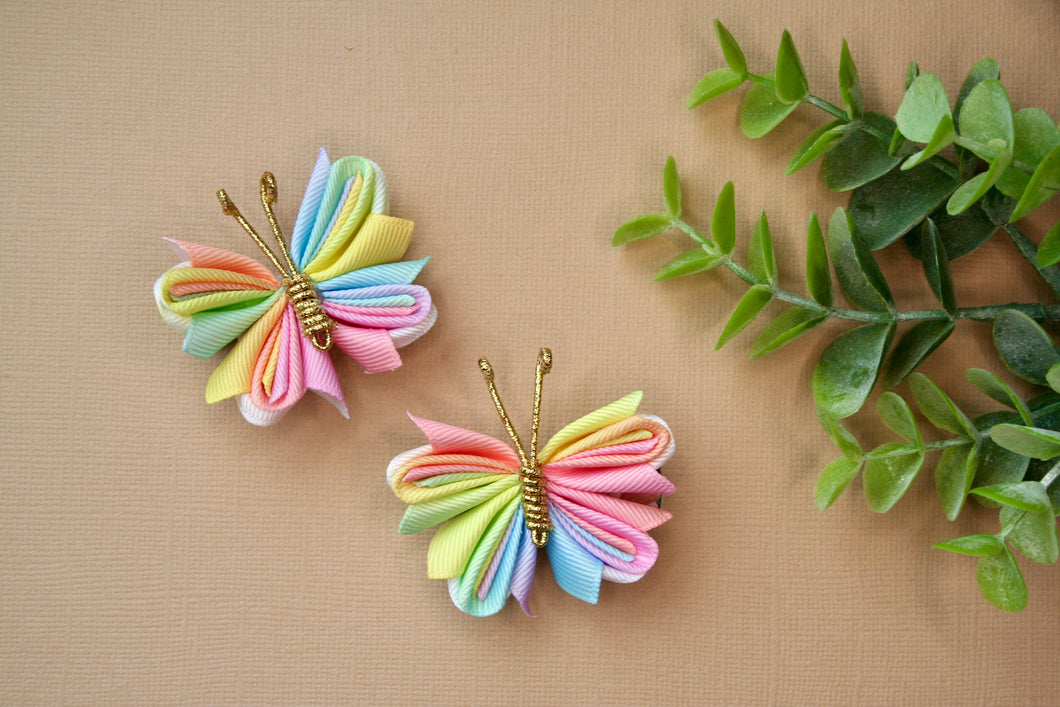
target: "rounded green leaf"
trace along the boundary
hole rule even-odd
[[[771,289],[766,285],[756,285],[751,287],[745,295],[741,298],[720,337],[714,349],[719,349],[753,321],[772,299]]]
[[[1010,371],[1021,378],[1040,385],[1047,385],[1046,374],[1052,366],[1060,362],[1060,349],[1048,334],[1031,317],[1015,310],[1006,310],[997,316],[994,323],[993,336],[994,343],[1003,362]]]
[[[830,507],[838,497],[849,485],[856,476],[862,463],[844,456],[836,459],[831,462],[823,469],[818,478],[815,489],[814,498],[817,509],[823,511]]]
[[[829,222],[828,231],[828,243],[831,259],[840,287],[850,302],[862,309],[872,311],[888,311],[893,303],[890,290],[875,260],[868,249],[854,234],[851,223],[845,211],[841,208],[837,208]]]
[[[911,411],[905,400],[893,392],[884,392],[877,401],[877,409],[882,422],[891,430],[907,441],[920,441],[920,435]]]
[[[923,465],[924,453],[914,445],[909,445],[895,442],[882,445],[868,454],[865,461],[863,476],[863,482],[866,499],[871,510],[881,513],[890,510],[905,493]]]
[[[1026,108],[1016,112],[1014,119],[1015,144],[1014,149],[1014,160],[1034,168],[1054,148],[1060,144],[1060,132],[1045,111],[1039,108]],[[1029,183],[1030,175],[1014,167],[1010,167],[998,182],[996,187],[1005,195],[1018,200]]]
[[[862,91],[856,67],[852,58],[845,38],[842,42],[839,70],[839,79],[841,99],[851,121],[860,118],[863,112],[863,100]]]
[[[1052,430],[1012,424],[1000,424],[993,427],[990,433],[991,439],[1004,448],[1021,455],[1036,459],[1048,460],[1060,456],[1060,433]]]
[[[959,119],[959,115],[965,101],[974,88],[987,79],[999,79],[1000,71],[998,64],[994,59],[987,57],[978,61],[969,72],[960,89],[953,113],[955,121]]]
[[[826,186],[832,191],[849,191],[877,179],[891,170],[900,162],[901,158],[889,154],[888,144],[863,129],[859,129],[857,124],[851,124],[846,137],[832,147],[825,156],[822,166],[822,174]],[[878,113],[866,112],[862,120],[877,131],[889,136],[893,134],[896,128],[895,123],[888,117]]]
[[[988,190],[997,182],[1011,163],[1012,159],[1012,152],[1011,148],[1004,148],[991,164],[987,172],[981,173],[967,181],[956,189],[948,201],[946,209],[949,214],[955,215],[963,212],[985,195]]]
[[[933,220],[929,218],[924,221],[921,231],[920,250],[918,256],[922,263],[927,281],[931,289],[946,311],[952,314],[956,311],[956,300],[953,282],[946,250],[938,230]]]
[[[756,359],[777,349],[818,325],[827,319],[827,315],[823,312],[806,309],[799,307],[790,307],[782,312],[765,327],[753,343],[750,354],[750,359]]]
[[[721,256],[707,252],[701,248],[697,247],[679,255],[664,266],[654,277],[654,281],[662,281],[706,271],[714,268],[721,264],[722,260]]]
[[[1057,524],[1056,516],[1052,512],[1036,513],[1026,513],[1010,507],[1003,507],[1000,514],[1000,520],[1003,528],[1011,521],[1015,522],[1007,538],[1020,553],[1035,562],[1043,564],[1055,564],[1060,556],[1058,549]]]
[[[865,456],[857,440],[850,431],[845,428],[837,419],[819,407],[817,412],[820,423],[828,435],[846,457],[858,461],[862,460]]]
[[[738,87],[744,82],[745,77],[726,67],[711,71],[698,82],[690,94],[687,104],[689,110],[711,99],[729,92]]]
[[[958,120],[958,131],[960,135],[984,146],[996,139],[1003,140],[1006,146],[1012,148],[1014,141],[1014,128],[1012,108],[1008,95],[1002,84],[996,79],[985,79],[973,88],[962,105]],[[991,155],[980,155],[986,159],[991,159]]]
[[[1046,267],[1057,264],[1060,260],[1060,222],[1056,222],[1046,234],[1039,246],[1036,261],[1040,267]]]
[[[669,156],[664,168],[663,182],[664,190],[664,199],[668,214],[673,218],[679,217],[682,210],[682,199],[681,186],[678,175],[674,158]]]
[[[723,187],[717,199],[712,216],[711,233],[719,252],[723,255],[731,254],[735,244],[735,223],[734,190],[733,184],[730,180]]]
[[[951,521],[955,520],[963,507],[975,477],[979,459],[979,445],[973,444],[948,447],[942,452],[935,469],[935,478],[937,494],[947,519]]]
[[[806,281],[809,292],[816,302],[826,307],[832,307],[834,297],[826,247],[821,227],[815,213],[811,213],[808,227],[806,253]]]
[[[951,552],[981,557],[993,555],[1001,552],[1004,548],[1004,543],[994,535],[982,534],[976,534],[938,543],[933,546],[934,548]]]
[[[1030,411],[1020,396],[995,375],[987,370],[976,368],[972,368],[967,371],[967,377],[970,383],[981,392],[1002,404],[1017,410],[1026,425],[1033,426],[1034,421]]]
[[[829,415],[837,419],[848,417],[861,408],[874,386],[881,364],[894,332],[894,324],[866,325],[841,334],[825,350],[815,367],[812,378],[812,390],[816,405]]]
[[[746,60],[743,53],[738,44],[729,31],[718,19],[714,19],[714,24],[715,30],[727,64],[735,73],[746,76],[747,70]]]
[[[776,93],[779,99],[787,103],[796,103],[802,100],[808,93],[808,85],[805,72],[791,36],[788,30],[784,30],[778,51],[776,70]]]
[[[1060,145],[1057,145],[1041,160],[1030,179],[1010,218],[1010,222],[1014,222],[1024,217],[1053,197],[1060,189]]]
[[[849,205],[851,218],[859,234],[870,249],[875,250],[885,247],[913,229],[947,199],[958,185],[957,180],[929,165],[922,165],[908,171],[893,170],[854,191]]]
[[[1046,377],[1048,385],[1053,391],[1060,392],[1060,363],[1053,365],[1047,372]]]
[[[755,225],[748,251],[748,271],[757,277],[772,283],[776,280],[776,262],[769,228],[766,213],[762,211]]]
[[[989,238],[998,228],[982,209],[984,200],[961,214],[952,216],[947,213],[944,206],[931,213],[929,217],[936,227],[948,259],[952,261],[973,252]],[[904,240],[911,253],[922,261],[921,229],[915,228],[906,233]]]
[[[978,560],[976,572],[978,586],[982,595],[995,606],[1010,612],[1020,611],[1026,607],[1028,597],[1025,582],[1013,556],[1005,546],[1000,553],[983,557]]]
[[[1054,513],[1045,488],[1039,481],[1025,481],[1015,483],[976,488],[971,490],[971,493],[990,499],[1006,506],[1033,513]]]
[[[954,320],[930,320],[921,322],[914,326],[902,337],[894,348],[883,374],[883,385],[888,388],[892,388],[904,380],[949,337],[955,327]]]
[[[980,435],[978,431],[967,417],[940,388],[924,375],[919,373],[913,373],[909,378],[910,387],[918,407],[923,415],[936,427],[961,435],[965,435],[973,439],[978,439]]]
[[[746,137],[753,139],[762,137],[767,134],[780,124],[800,104],[796,103],[786,103],[778,98],[772,87],[764,84],[754,83],[746,93],[741,107],[740,122],[742,131]]]
[[[801,169],[826,153],[836,142],[844,137],[848,131],[847,125],[841,121],[835,120],[822,126],[816,130],[807,138],[803,142],[796,151],[785,169],[785,174],[789,175]]]
[[[932,136],[923,149],[910,157],[901,165],[900,170],[908,170],[926,161],[952,143],[956,136],[952,116],[945,115],[940,120]]]
[[[1028,468],[1029,462],[1028,458],[1005,449],[988,437],[984,437],[981,444],[979,466],[972,486],[988,486],[1005,483],[1012,483],[1022,480]],[[997,503],[981,497],[975,497],[982,506],[997,507]],[[988,430],[992,425],[984,425],[984,429]],[[976,423],[979,427],[981,418],[977,418]]]
[[[656,236],[673,228],[673,221],[670,216],[662,214],[647,214],[632,219],[621,226],[616,232],[612,240],[612,245],[616,246]]]
[[[917,142],[926,143],[931,140],[941,120],[950,115],[950,108],[944,87],[936,75],[929,73],[917,75],[907,90],[896,115],[896,121],[898,128],[904,136]]]

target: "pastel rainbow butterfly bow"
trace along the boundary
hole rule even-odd
[[[513,427],[494,386],[492,366],[484,358],[478,362],[514,449],[490,436],[412,416],[430,443],[393,458],[386,472],[393,491],[408,505],[398,531],[409,535],[441,524],[428,549],[428,577],[447,580],[452,601],[464,612],[481,617],[499,612],[511,594],[529,615],[528,598],[539,548],[545,548],[558,586],[577,598],[596,604],[602,579],[625,584],[639,579],[654,565],[659,547],[646,532],[672,518],[654,502],[675,488],[658,470],[675,449],[668,425],[658,417],[635,414],[642,395],[636,391],[566,426],[538,450],[542,378],[551,369],[551,351],[542,349],[538,358],[530,446],[527,451]]]
[[[260,183],[261,201],[280,252],[274,253],[248,223],[222,189],[217,194],[225,214],[233,216],[266,254],[280,277],[254,259],[225,250],[168,239],[187,260],[169,270],[155,283],[155,298],[164,321],[186,332],[183,349],[193,356],[206,359],[239,338],[211,376],[205,389],[208,404],[237,396],[239,409],[249,422],[263,426],[273,424],[310,389],[319,393],[348,418],[348,410],[328,351],[336,346],[370,373],[391,370],[402,365],[396,349],[421,337],[433,324],[437,316],[426,288],[411,284],[428,260],[400,261],[411,241],[412,222],[387,215],[388,201],[385,177],[378,165],[362,157],[349,156],[332,163],[322,148],[299,210],[289,244],[285,241],[272,208],[278,196],[274,177],[266,171]]]

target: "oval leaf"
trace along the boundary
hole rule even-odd
[[[745,77],[726,67],[711,71],[698,82],[690,94],[687,104],[689,110],[711,99],[729,92],[738,87],[744,82]]]
[[[991,439],[1004,448],[1026,457],[1045,460],[1051,459],[1060,456],[1060,433],[1052,430],[1011,424],[1000,424],[993,427],[990,433]]]
[[[917,142],[926,143],[931,140],[941,120],[950,115],[950,108],[944,87],[936,75],[928,73],[918,75],[907,90],[896,115],[896,121],[898,128],[904,136]]]
[[[842,42],[839,70],[839,79],[841,99],[851,121],[860,118],[863,112],[863,99],[861,87],[857,71],[845,38]]]
[[[812,389],[815,402],[819,408],[836,419],[848,417],[860,409],[874,386],[883,357],[890,343],[894,330],[894,324],[871,324],[848,331],[836,338],[825,350],[815,367],[812,378]]]
[[[1005,449],[986,436],[982,441],[980,452],[980,459],[973,487],[988,486],[999,484],[1017,482],[1023,479],[1030,463],[1028,458]],[[976,496],[976,500],[982,505],[990,507],[998,507],[998,503]],[[980,417],[975,421],[978,426]],[[989,429],[989,425],[984,428]]]
[[[977,583],[982,595],[995,606],[1010,612],[1020,611],[1026,607],[1028,597],[1025,582],[1013,556],[1005,546],[1000,553],[979,558],[976,569]]]
[[[1050,336],[1029,316],[1015,310],[1006,310],[997,316],[994,323],[993,336],[994,343],[1003,362],[1010,371],[1021,378],[1040,385],[1047,385],[1046,376],[1051,367],[1060,362],[1060,350]]]
[[[976,474],[979,458],[979,446],[970,444],[945,448],[935,468],[935,479],[937,493],[947,519],[952,521],[957,518],[966,500]]]
[[[741,107],[740,122],[742,131],[746,137],[753,139],[762,137],[767,134],[780,124],[800,104],[796,103],[786,103],[779,99],[771,86],[754,82],[746,93]]]
[[[920,436],[911,411],[905,400],[893,392],[886,392],[881,395],[877,402],[877,409],[882,422],[891,430],[907,441],[920,441]]]
[[[832,191],[849,191],[881,177],[888,172],[900,162],[901,158],[889,154],[887,143],[880,140],[877,136],[862,129],[854,129],[853,123],[845,138],[833,146],[825,156],[822,166],[822,173],[826,186]],[[893,134],[896,128],[894,122],[888,117],[878,113],[866,112],[862,120],[882,134],[889,136]]]
[[[743,53],[738,44],[729,31],[718,19],[714,19],[714,24],[715,30],[727,64],[735,72],[741,75],[746,75],[747,69],[746,60]]]
[[[1004,543],[994,535],[982,534],[976,534],[938,543],[933,546],[934,548],[951,552],[981,557],[993,555],[1001,552],[1004,548]]]
[[[870,509],[880,513],[890,510],[905,493],[923,465],[924,453],[915,446],[898,443],[891,443],[880,446],[866,457],[863,478],[865,495]]]
[[[918,407],[923,415],[936,427],[961,435],[965,435],[973,439],[978,439],[980,435],[978,431],[967,417],[940,388],[924,375],[919,373],[914,373],[909,377],[910,387]]]
[[[964,102],[975,87],[987,79],[999,79],[1000,73],[999,65],[994,59],[987,57],[980,60],[973,66],[962,85],[954,108],[953,115],[956,122],[958,118]]]
[[[735,244],[735,223],[734,190],[732,181],[726,183],[720,193],[716,202],[712,217],[711,232],[715,244],[722,255],[727,255],[731,253]]]
[[[760,279],[773,283],[776,278],[776,269],[775,256],[766,214],[763,210],[756,223],[748,251],[748,271]]]
[[[842,208],[837,208],[830,220],[828,228],[829,250],[833,266],[842,291],[853,304],[862,309],[872,311],[888,311],[893,302],[890,291],[876,262],[868,249],[854,234],[849,218]]]
[[[811,163],[824,154],[839,140],[846,135],[847,131],[846,125],[842,121],[836,120],[822,126],[813,132],[797,149],[785,170],[785,175],[789,175],[801,169]]]
[[[678,175],[674,158],[669,156],[664,168],[663,182],[664,190],[664,199],[668,214],[673,218],[679,217],[682,210],[682,199],[681,186]]]
[[[963,212],[985,195],[988,190],[995,184],[1011,163],[1012,159],[1012,152],[1011,148],[1005,148],[990,165],[987,172],[981,173],[970,179],[955,190],[948,201],[946,209],[950,215],[955,215]]]
[[[1047,233],[1039,246],[1036,261],[1040,267],[1047,267],[1060,262],[1060,222],[1057,222]]]
[[[1060,144],[1051,150],[1040,162],[1031,177],[1026,188],[1010,218],[1011,222],[1019,220],[1043,204],[1055,195],[1060,189]]]
[[[1060,143],[1060,132],[1045,111],[1039,108],[1026,108],[1016,112],[1014,119],[1014,131],[1015,135],[1014,160],[1035,168],[1048,153]],[[1031,176],[1011,166],[998,182],[997,187],[1002,193],[1014,199],[1019,199],[1029,182]]]
[[[802,100],[808,93],[808,85],[805,72],[791,36],[788,30],[784,30],[778,51],[776,70],[776,93],[779,99],[787,103],[796,103]]]
[[[1002,404],[1017,410],[1026,425],[1030,426],[1034,425],[1033,417],[1022,398],[994,374],[983,369],[972,368],[967,371],[967,377],[971,384],[983,393]]]
[[[790,307],[782,312],[765,327],[753,343],[750,355],[750,359],[756,359],[777,349],[818,325],[827,319],[827,315],[823,312],[811,310],[799,307]]]
[[[861,462],[853,460],[847,457],[840,457],[829,463],[822,471],[817,480],[814,496],[815,504],[819,511],[823,511],[830,507],[838,497],[849,485],[856,476],[861,466]]]
[[[835,418],[818,407],[817,412],[819,421],[828,435],[846,457],[858,461],[862,460],[865,456],[856,438]]]
[[[1020,553],[1035,562],[1043,564],[1055,564],[1060,555],[1058,551],[1057,522],[1055,515],[1051,512],[1043,513],[1026,513],[1006,506],[1001,512],[1000,520],[1003,527],[1018,517],[1007,538]]]
[[[908,170],[926,161],[952,143],[956,136],[952,116],[944,115],[938,124],[932,136],[923,149],[910,157],[901,165],[901,170]]]
[[[970,92],[962,105],[958,121],[958,131],[961,136],[986,146],[990,141],[997,139],[1003,140],[1010,149],[1014,144],[1014,126],[1011,105],[1008,95],[1002,84],[996,79],[990,78],[982,81]],[[979,154],[985,159],[991,159],[991,155]]]
[[[714,349],[719,349],[752,322],[772,299],[772,293],[768,285],[756,285],[751,287],[745,295],[741,298],[720,337]]]
[[[908,171],[894,170],[855,190],[850,201],[850,215],[859,234],[869,248],[876,250],[890,244],[912,229],[944,202],[958,185],[958,181],[929,165],[922,165]],[[951,257],[955,257],[948,248]]]
[[[972,489],[971,493],[987,498],[1007,506],[1028,512],[1045,513],[1053,513],[1052,505],[1044,487],[1039,481],[1026,481],[1016,483],[991,486]]]
[[[814,300],[825,307],[831,307],[833,303],[833,290],[825,243],[821,227],[815,213],[811,213],[808,227],[806,253],[807,264],[806,269],[806,280],[808,289]]]
[[[921,231],[920,250],[918,256],[922,262],[926,278],[931,289],[946,311],[952,314],[956,311],[956,300],[951,272],[946,251],[939,232],[933,220],[929,218],[924,221]]]
[[[647,214],[630,220],[621,226],[616,232],[612,240],[612,245],[616,246],[656,236],[673,228],[673,221],[668,215],[660,214]]]
[[[669,261],[654,277],[654,281],[662,281],[706,271],[714,268],[721,264],[722,257],[705,251],[701,248],[694,248]]]
[[[1048,385],[1054,392],[1060,392],[1060,364],[1054,364],[1048,371],[1046,375]]]
[[[885,387],[892,388],[904,380],[949,337],[955,327],[953,320],[931,320],[918,323],[903,336],[895,347],[884,371],[883,382]]]

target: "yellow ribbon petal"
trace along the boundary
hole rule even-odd
[[[635,414],[643,395],[641,391],[635,391],[612,403],[586,415],[565,427],[552,437],[538,455],[539,459],[542,464],[559,460],[595,445],[574,445],[570,444],[592,433]]]
[[[413,221],[380,214],[368,214],[360,228],[334,262],[329,263],[321,257],[323,252],[306,267],[305,273],[317,282],[322,282],[348,272],[376,265],[398,261],[402,258],[409,245],[413,228]]]
[[[254,368],[269,333],[279,319],[287,305],[287,299],[281,296],[274,305],[256,322],[251,326],[213,372],[207,383],[205,396],[208,403],[212,403],[250,391]]]

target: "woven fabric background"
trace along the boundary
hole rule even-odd
[[[953,525],[943,519],[927,472],[891,514],[870,513],[857,484],[824,515],[811,502],[817,471],[837,453],[813,419],[808,374],[829,336],[810,335],[765,360],[747,362],[749,335],[711,351],[742,286],[720,271],[664,284],[650,282],[655,270],[687,246],[676,234],[617,250],[608,245],[617,224],[660,207],[662,163],[672,153],[682,171],[688,220],[705,225],[722,184],[734,180],[742,244],[760,210],[768,209],[784,283],[799,291],[806,218],[846,203],[820,186],[816,166],[784,178],[786,159],[822,116],[806,107],[762,141],[740,136],[736,95],[686,112],[685,97],[702,74],[723,64],[710,21],[722,17],[762,73],[772,64],[782,28],[792,30],[814,90],[834,100],[840,39],[848,39],[870,105],[894,114],[908,60],[938,74],[953,96],[969,67],[983,55],[997,58],[1015,107],[1038,106],[1060,118],[1060,4],[1017,0],[737,2],[77,3],[6,1],[0,5],[0,240],[0,316],[0,702],[8,704],[1016,704],[1055,705],[1060,613],[1058,569],[1022,562],[1031,597],[1025,612],[1007,616],[978,597],[972,560],[931,550],[932,542],[995,527],[996,513],[974,508]],[[279,218],[289,229],[319,146],[379,161],[390,179],[392,213],[417,222],[410,257],[434,256],[420,280],[432,290],[441,315],[434,330],[404,351],[404,368],[368,377],[347,360],[337,365],[354,416],[347,422],[322,400],[306,398],[274,429],[251,428],[229,402],[206,407],[202,391],[214,363],[190,358],[156,313],[150,285],[174,261],[161,235],[257,254],[254,245],[219,209],[213,193],[223,185],[255,223],[257,178],[268,168],[280,182]],[[666,502],[675,519],[656,531],[661,558],[642,582],[604,587],[598,607],[562,594],[542,562],[531,599],[538,618],[526,618],[513,603],[493,619],[471,619],[452,607],[443,583],[425,578],[427,537],[396,534],[403,508],[384,483],[389,458],[423,441],[404,411],[503,435],[475,361],[489,355],[517,425],[529,419],[534,357],[539,346],[552,347],[556,364],[545,386],[544,433],[635,388],[646,392],[642,409],[668,419],[679,446],[666,471],[679,490]],[[954,265],[961,301],[971,304],[1049,297],[1009,243],[999,238]],[[992,408],[963,381],[968,366],[998,367],[985,325],[963,324],[926,369],[973,414]],[[931,306],[921,275],[900,248],[880,258],[903,307]],[[870,414],[854,427],[870,443],[886,441]],[[1038,238],[1060,213],[1051,205],[1027,229]]]

